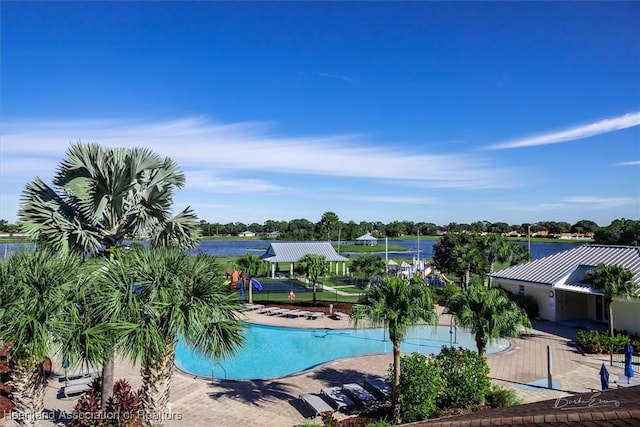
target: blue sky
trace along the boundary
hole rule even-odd
[[[186,173],[187,185],[175,195],[176,211],[190,204],[201,218],[211,222],[258,222],[304,218],[316,223],[325,211],[335,212],[344,222],[410,220],[436,223],[486,221],[515,224],[545,220],[575,222],[585,218],[606,226],[615,218],[640,219],[640,3],[632,2],[92,2],[1,2],[1,91],[0,218],[16,221],[22,187],[38,175],[48,183],[71,141],[95,142],[111,146],[144,146],[175,159]]]

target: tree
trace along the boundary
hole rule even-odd
[[[84,255],[119,246],[127,236],[149,237],[153,247],[176,245],[183,248],[193,248],[198,244],[200,233],[197,217],[189,207],[171,217],[174,190],[183,186],[185,182],[184,174],[172,159],[162,157],[150,150],[143,148],[108,148],[95,144],[76,143],[70,146],[53,179],[53,189],[38,178],[27,184],[22,194],[22,200],[19,212],[23,230],[41,246],[50,247],[57,251],[67,251]],[[113,389],[114,362],[112,357],[103,364],[102,408],[104,409]]]
[[[515,302],[511,301],[503,290],[496,288],[487,289],[482,283],[474,283],[467,289],[451,297],[448,301],[448,310],[456,319],[458,324],[468,329],[474,334],[479,355],[485,354],[487,343],[504,336],[517,336],[523,327],[531,327],[527,314]]]
[[[485,272],[485,258],[482,252],[479,241],[473,241],[455,247],[452,254],[456,264],[456,272],[462,275],[462,281],[461,285],[462,289],[467,289],[470,283],[471,272]]]
[[[386,270],[385,260],[378,256],[369,253],[365,253],[355,258],[351,261],[351,269],[355,275],[363,277],[368,288],[371,284],[372,278],[376,275],[382,274]]]
[[[325,212],[322,216],[319,222],[315,226],[317,238],[324,241],[325,237],[327,241],[331,241],[338,236],[339,229],[341,224],[338,216],[333,212]]]
[[[105,269],[99,270],[105,275],[104,280],[110,282],[120,292],[103,293],[93,309],[102,311],[105,323],[117,317],[119,311],[126,309],[128,321],[134,324],[119,341],[118,345],[124,356],[134,363],[140,363],[142,376],[142,417],[145,426],[163,425],[161,415],[166,413],[177,341],[181,339],[189,346],[206,356],[218,358],[233,354],[237,348],[243,344],[243,326],[237,316],[240,306],[235,295],[226,286],[221,267],[217,265],[214,257],[204,254],[191,256],[174,247],[135,251],[127,261],[115,259],[108,260]]]
[[[609,328],[610,336],[614,337],[614,327],[612,303],[614,298],[630,299],[638,296],[638,286],[633,280],[633,274],[630,270],[618,265],[611,265],[599,264],[596,268],[590,272],[584,280],[595,288],[602,291],[609,314]]]
[[[248,293],[249,297],[248,301],[251,305],[253,303],[252,296],[252,289],[251,278],[256,277],[258,274],[264,263],[260,257],[256,255],[250,254],[245,254],[237,259],[236,263],[238,267],[243,273],[245,283],[243,284],[248,287]]]
[[[514,245],[507,241],[504,236],[494,234],[492,235],[487,235],[482,237],[482,248],[489,266],[489,273],[494,272],[494,262],[505,262],[511,258],[513,251]],[[489,280],[489,286],[492,284]]]
[[[400,345],[410,326],[423,322],[433,325],[437,324],[437,313],[434,308],[432,291],[427,286],[410,285],[409,281],[398,277],[386,276],[380,284],[370,287],[366,293],[360,297],[358,303],[353,306],[351,318],[356,327],[365,318],[375,325],[385,325],[388,331],[390,339],[393,345],[393,374],[392,395],[393,415],[395,420],[400,423],[399,391],[400,375]]]
[[[21,426],[40,426],[40,413],[44,408],[44,396],[46,384],[43,374],[43,365],[46,359],[52,357],[57,350],[72,338],[71,332],[72,326],[78,320],[78,310],[70,297],[78,285],[82,283],[84,276],[80,274],[81,261],[80,257],[57,254],[51,251],[39,249],[35,251],[22,251],[0,260],[0,330],[0,342],[12,344],[11,355],[9,361],[11,370],[10,379],[12,387],[11,398],[14,404],[15,418],[17,424]]]
[[[305,254],[298,262],[303,274],[312,282],[313,296],[313,305],[316,305],[317,283],[318,278],[324,276],[329,270],[329,266],[324,256],[313,254]]]

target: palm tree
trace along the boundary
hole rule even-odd
[[[239,268],[243,273],[246,283],[243,284],[248,286],[249,304],[253,304],[252,295],[252,285],[250,279],[258,275],[259,272],[263,265],[263,261],[259,256],[251,254],[245,254],[237,259],[236,263]]]
[[[55,174],[52,189],[39,178],[28,184],[23,191],[19,216],[22,229],[40,245],[58,250],[82,254],[93,254],[104,248],[107,254],[112,247],[118,247],[127,236],[149,237],[153,247],[167,245],[176,245],[183,248],[194,248],[199,240],[200,232],[197,218],[189,207],[172,217],[173,190],[184,186],[185,180],[184,174],[172,159],[162,157],[150,150],[143,148],[108,148],[95,144],[76,143],[71,145]],[[111,396],[114,379],[114,358],[110,357],[103,362],[102,409],[106,409],[107,400]]]
[[[494,288],[488,289],[481,283],[474,283],[467,289],[452,296],[448,301],[448,310],[456,319],[458,324],[474,333],[478,352],[481,356],[485,353],[487,343],[504,336],[518,336],[522,327],[529,328],[531,325],[526,312],[510,299],[502,289]]]
[[[315,305],[317,300],[317,281],[319,277],[326,275],[329,270],[329,266],[324,256],[313,254],[305,254],[298,262],[301,269],[306,277],[312,282],[313,296],[313,305]]]
[[[71,339],[73,327],[78,318],[78,311],[70,296],[84,279],[80,272],[81,258],[73,256],[59,255],[47,250],[16,252],[7,259],[0,260],[0,334],[0,342],[12,344],[10,363],[11,372],[10,377],[12,388],[11,399],[14,403],[15,419],[19,426],[39,426],[44,405],[45,381],[43,377],[43,363],[60,349],[61,345]]]
[[[367,287],[371,286],[372,278],[378,274],[382,274],[385,270],[385,260],[373,254],[365,253],[353,259],[351,264],[351,268],[355,274],[364,278]]]
[[[478,242],[474,242],[470,243],[465,243],[454,248],[452,255],[455,258],[457,267],[462,273],[462,289],[468,289],[470,282],[470,276],[472,271],[486,270],[482,267],[486,261]]]
[[[120,290],[117,294],[113,292],[111,298],[103,298],[101,306],[106,320],[118,318],[118,312],[124,309],[128,311],[126,317],[136,326],[127,330],[118,342],[118,347],[126,357],[134,363],[140,362],[143,382],[142,413],[144,426],[162,425],[162,418],[158,415],[166,413],[176,345],[179,339],[206,356],[218,358],[233,354],[244,342],[243,327],[237,315],[241,306],[235,296],[227,287],[221,269],[212,256],[203,254],[191,256],[175,248],[161,248],[159,249],[136,251],[127,262],[115,259],[107,261],[104,279]]]
[[[595,288],[602,291],[609,314],[609,330],[610,336],[614,337],[614,328],[612,302],[614,298],[628,299],[638,297],[639,287],[633,280],[633,274],[630,270],[618,265],[610,265],[600,264],[586,276],[585,282],[589,283]]]
[[[487,262],[489,266],[489,273],[493,273],[495,262],[505,262],[510,258],[512,251],[513,245],[508,242],[504,236],[497,234],[489,234],[482,239],[482,243],[483,251],[486,257]],[[489,286],[491,286],[491,280],[489,275]]]
[[[389,337],[393,345],[393,370],[394,378],[392,387],[393,415],[396,421],[400,421],[399,391],[400,371],[400,345],[410,326],[423,322],[429,324],[437,324],[437,313],[434,308],[432,291],[428,287],[421,285],[411,285],[408,280],[396,277],[386,276],[379,285],[371,287],[367,291],[353,307],[351,319],[356,327],[365,318],[375,325],[385,325],[388,330]]]

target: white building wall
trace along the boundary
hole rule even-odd
[[[552,321],[556,321],[556,308],[557,304],[554,296],[552,305],[549,304],[549,291],[553,289],[550,287],[542,287],[534,286],[523,283],[524,287],[524,295],[528,295],[532,297],[537,301],[539,308],[539,315],[540,319]],[[512,293],[516,294],[520,294],[520,284],[507,281],[501,281],[498,279],[494,281],[494,287],[500,287]]]
[[[614,300],[612,304],[613,306],[613,314],[614,328],[617,330],[626,330],[632,334],[640,334],[640,301],[622,301]]]

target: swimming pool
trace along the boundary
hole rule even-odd
[[[339,358],[392,352],[392,345],[388,338],[388,334],[384,328],[366,329],[307,329],[248,324],[246,330],[246,343],[233,358],[217,360],[203,356],[189,348],[182,341],[177,345],[175,364],[179,369],[194,375],[224,379],[246,380],[251,379],[268,379],[290,375]],[[476,350],[475,341],[471,334],[460,329],[452,335],[448,326],[431,327],[427,326],[417,326],[410,329],[400,349],[404,353],[418,352],[424,354],[439,353],[442,345],[449,345],[453,335],[458,339],[454,345]],[[509,343],[505,340],[487,346],[487,353],[494,353],[507,348]]]

